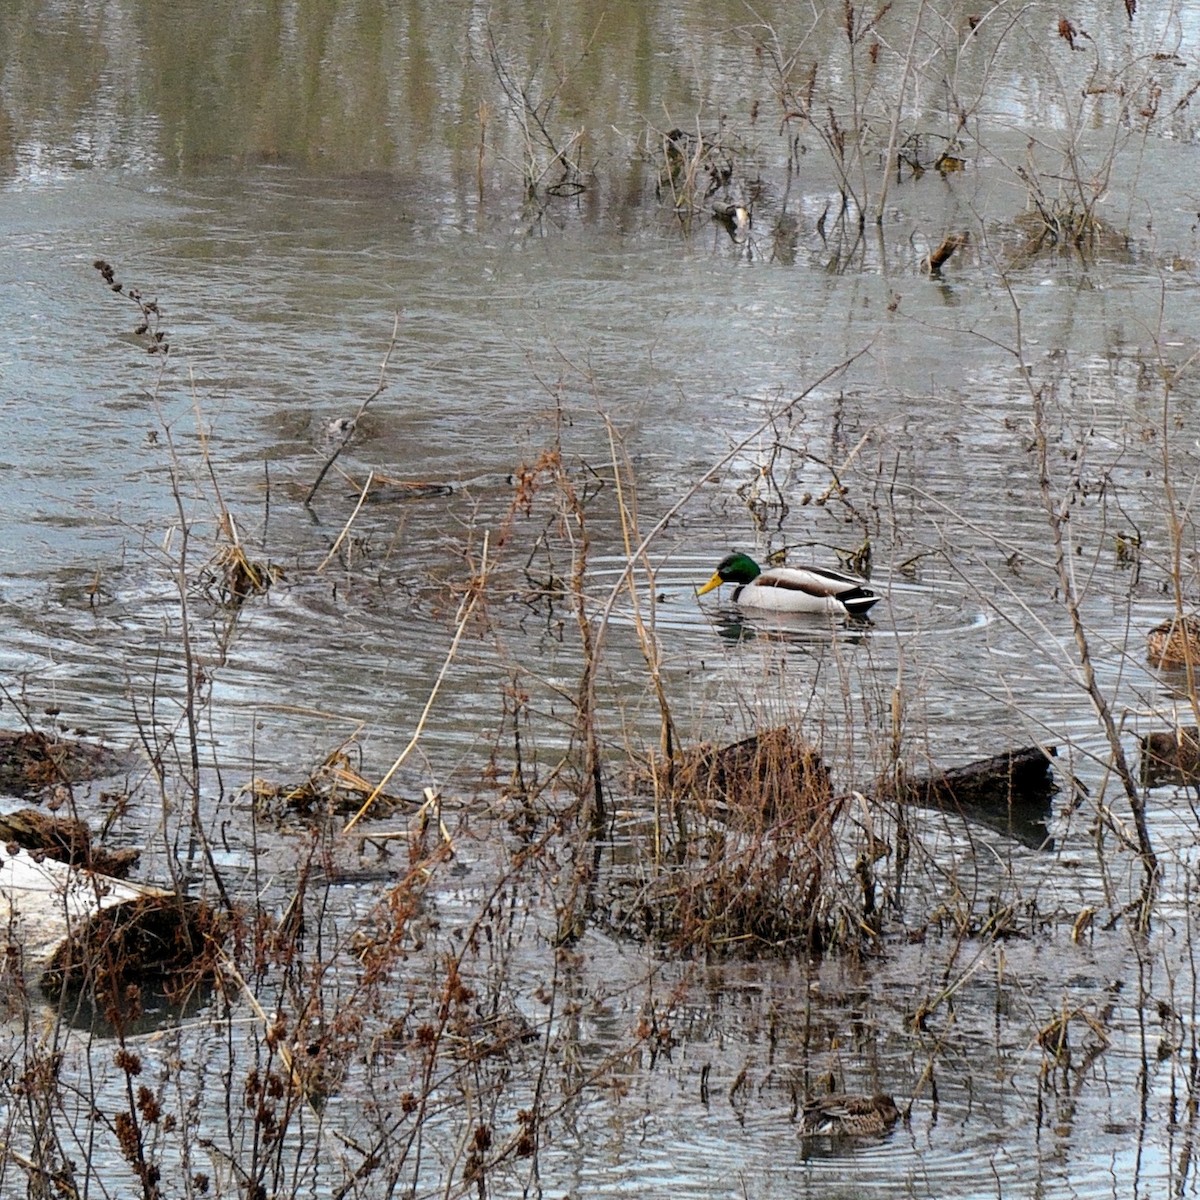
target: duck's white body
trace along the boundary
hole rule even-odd
[[[780,568],[766,570],[750,583],[738,587],[733,594],[734,602],[741,606],[780,611],[844,614],[849,611],[863,612],[879,598],[871,594],[869,603],[862,603],[855,609],[851,609],[843,598],[852,594],[865,601],[863,581],[836,571],[814,567]]]
[[[702,595],[726,582],[736,584],[733,599],[738,606],[770,611],[800,613],[824,613],[862,616],[881,598],[860,579],[839,571],[815,566],[771,568],[763,572],[746,555],[734,554],[723,560],[713,578],[697,592]]]

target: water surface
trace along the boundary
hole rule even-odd
[[[9,433],[0,452],[0,669],[11,715],[83,728],[134,755],[184,762],[180,563],[202,675],[202,812],[231,892],[283,912],[305,832],[263,828],[238,790],[254,776],[294,782],[353,733],[363,774],[379,779],[412,735],[449,652],[460,602],[482,565],[489,577],[413,754],[390,787],[413,802],[438,788],[452,816],[458,868],[437,880],[430,957],[479,912],[497,871],[519,851],[497,781],[512,769],[515,706],[526,770],[545,774],[569,745],[581,664],[570,552],[588,540],[582,589],[593,619],[611,603],[597,683],[606,767],[620,807],[626,763],[659,745],[659,712],[637,626],[648,619],[678,735],[727,741],[787,720],[818,742],[840,789],[867,789],[898,736],[913,767],[957,765],[1016,744],[1057,745],[1066,780],[1053,816],[1055,851],[1040,853],[950,815],[915,814],[914,897],[869,961],[695,963],[591,930],[566,960],[549,945],[558,877],[521,883],[496,990],[545,1035],[554,1069],[596,1076],[548,1126],[535,1177],[514,1157],[492,1176],[495,1191],[701,1195],[1074,1196],[1194,1194],[1187,1058],[1195,1023],[1189,910],[1196,820],[1185,788],[1146,795],[1165,878],[1157,922],[1143,939],[1121,913],[1141,868],[1112,832],[1131,828],[1065,604],[1048,514],[1061,513],[1062,546],[1097,682],[1133,758],[1135,734],[1195,719],[1186,680],[1147,665],[1145,631],[1195,596],[1196,220],[1182,182],[1194,176],[1195,5],[1162,14],[1083,6],[1076,50],[1039,8],[989,10],[975,34],[959,10],[926,7],[906,72],[915,5],[899,5],[848,49],[835,13],[679,3],[453,13],[425,5],[191,6],[164,22],[137,5],[15,5],[0,24],[0,234],[4,241],[0,386]],[[868,628],[760,618],[693,592],[730,547],[834,564],[866,546],[881,602]],[[830,1073],[840,1087],[912,1098],[910,1118],[881,1143],[804,1146],[795,1136],[794,1105]],[[676,128],[717,140],[732,177],[688,212],[673,205],[663,134]],[[362,1064],[316,1122],[359,1136],[414,1083],[400,1071],[383,1086]],[[214,558],[231,539],[226,511],[250,557],[281,570],[269,593],[232,614],[216,602]],[[483,1120],[457,1092],[428,1122],[431,1155],[407,1176],[423,1193],[459,1179],[461,1122]],[[329,891],[324,916],[343,945],[331,988],[349,989],[357,966],[345,947],[382,888],[352,875]],[[114,824],[156,870],[176,836],[172,806],[143,800]],[[201,1021],[163,1036],[203,1072],[262,1049]],[[1095,200],[1096,236],[1083,247],[1036,245],[1027,214],[1052,200],[1060,214]],[[171,355],[148,355],[136,306],[100,280],[97,257],[160,305]],[[330,422],[355,413],[381,380],[385,385],[309,508]],[[449,494],[355,503],[370,473],[454,485]],[[537,1075],[535,1042],[486,1119],[511,1129]],[[121,1098],[104,1043],[81,1043],[102,1108]],[[522,87],[572,165],[565,169],[512,111]],[[841,176],[829,137],[859,113],[866,147]],[[287,1185],[335,1195],[339,1180],[302,1151]],[[671,1028],[660,1054],[623,1053],[649,1010]],[[899,139],[927,169],[881,169],[900,89]],[[1057,1061],[1038,1037],[1061,1014],[1070,1016],[1075,1057]],[[710,216],[714,199],[752,200],[745,237]],[[921,263],[948,232],[972,235],[937,279]],[[534,998],[550,979],[582,1003],[574,1013]],[[113,1148],[95,1166],[111,1189],[128,1169]],[[870,219],[838,221],[847,179]],[[995,910],[1012,910],[1012,936],[992,936]],[[812,121],[796,117],[814,63]],[[855,810],[892,837],[895,814]],[[670,513],[630,570],[629,549]],[[950,145],[965,169],[931,169]],[[219,1102],[196,1128],[224,1129]],[[189,1152],[164,1136],[164,1163]]]

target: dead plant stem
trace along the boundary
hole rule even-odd
[[[486,583],[488,551],[488,534],[485,530],[482,553],[479,569],[460,605],[456,617],[456,629],[449,648],[409,742],[359,809],[341,830],[343,835],[348,834],[363,817],[420,740],[441,687],[445,679],[475,607]]]
[[[1171,428],[1170,415],[1174,383],[1196,358],[1198,352],[1192,355],[1178,368],[1168,369],[1165,363],[1160,363],[1163,393],[1160,439],[1163,487],[1171,556],[1170,577],[1175,610],[1174,618],[1180,629],[1187,683],[1187,698],[1191,708],[1193,721],[1200,727],[1200,706],[1196,685],[1200,664],[1194,660],[1192,639],[1186,635],[1184,624],[1183,547],[1183,524],[1180,517],[1178,501],[1170,467]]]
[[[904,101],[912,71],[917,39],[921,31],[922,23],[926,7],[926,0],[921,0],[917,14],[913,19],[909,42],[904,62],[904,69],[892,119],[887,149],[884,159],[885,168],[882,174],[882,180],[876,213],[876,225],[882,227],[890,180],[892,176],[892,166],[895,162],[900,124],[903,112]]]
[[[1147,889],[1151,888],[1158,875],[1159,867],[1146,818],[1145,806],[1125,754],[1124,747],[1109,704],[1097,681],[1086,629],[1081,614],[1078,595],[1065,544],[1064,527],[1067,523],[1069,496],[1055,502],[1049,468],[1049,454],[1042,389],[1033,388],[1034,430],[1038,459],[1039,487],[1045,512],[1049,522],[1055,551],[1055,566],[1064,605],[1070,620],[1077,651],[1083,686],[1103,726],[1114,769],[1129,802],[1137,834],[1138,847],[1146,872]]]
[[[374,473],[372,470],[368,475],[360,494],[356,505],[329,551],[316,570],[316,574],[322,573],[337,553],[340,546],[348,534],[351,527],[366,500],[374,478]]]
[[[643,551],[640,557],[651,583],[649,591],[650,627],[643,618],[638,590],[631,573],[627,578],[635,626],[644,660],[650,673],[660,713],[660,748],[663,765],[667,773],[667,793],[671,792],[674,769],[674,724],[661,673],[661,656],[654,631],[655,591],[653,584],[653,571]],[[628,560],[633,557],[632,539],[637,533],[636,498],[626,498],[623,482],[624,468],[629,464],[618,452],[615,431],[611,420],[605,415],[604,420],[609,442],[625,554]],[[654,790],[656,803],[655,826],[655,857],[661,857],[662,836],[659,824],[658,799],[661,790],[657,785]]]

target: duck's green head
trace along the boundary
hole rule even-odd
[[[744,585],[753,581],[761,572],[757,563],[746,554],[734,552],[728,555],[720,562],[712,578],[698,590],[698,595],[703,595],[727,582]]]

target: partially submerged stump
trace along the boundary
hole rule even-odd
[[[776,727],[720,748],[706,744],[683,752],[675,777],[675,797],[694,801],[704,810],[716,805],[716,811],[738,829],[782,820],[799,821],[802,827],[825,818],[836,804],[829,773],[817,750],[788,727]],[[876,786],[877,793],[924,807],[953,810],[968,820],[976,821],[1034,848],[1054,848],[1049,829],[1056,783],[1050,763],[1057,753],[1056,747],[1031,746],[1012,749],[956,768],[933,771],[924,776],[905,776],[899,786],[890,780]]]
[[[0,990],[6,992],[40,989],[54,997],[62,987],[90,987],[98,1000],[111,1000],[122,995],[128,982],[162,984],[185,972],[196,972],[214,943],[212,915],[205,906],[159,889],[97,874],[22,850],[0,849],[0,915],[6,954],[0,973]]]

